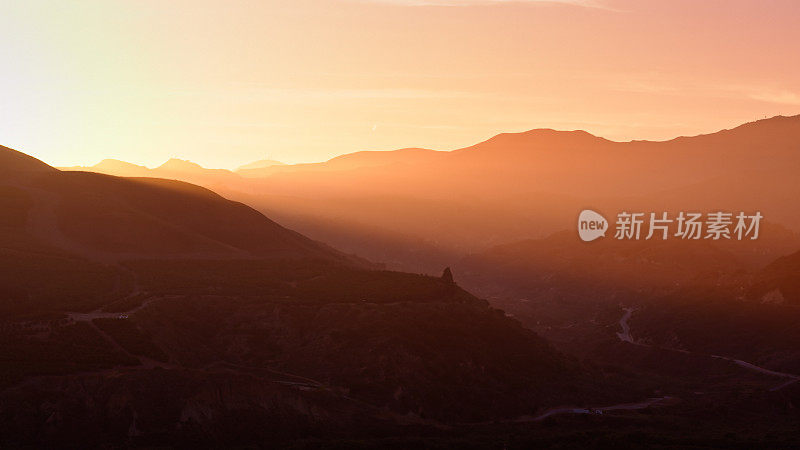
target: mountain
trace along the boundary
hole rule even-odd
[[[584,132],[537,129],[519,133],[503,133],[478,144],[448,152],[412,148],[388,152],[357,152],[320,163],[270,167],[240,172],[242,179],[217,177],[209,180],[188,172],[174,173],[170,176],[210,187],[224,195],[247,203],[311,237],[335,239],[335,245],[347,251],[367,251],[364,256],[412,270],[432,271],[441,265],[440,255],[462,256],[514,241],[546,236],[571,225],[577,212],[587,207],[612,214],[625,209],[645,212],[697,210],[760,211],[767,220],[797,233],[800,214],[790,203],[800,192],[796,174],[800,167],[800,116],[779,116],[712,133],[660,142],[638,141],[614,142]],[[399,249],[387,258],[384,249],[389,236],[394,236],[391,248]],[[363,231],[381,241],[364,242]]]
[[[285,163],[278,161],[268,159],[256,161],[243,165],[236,169],[237,174],[242,171],[256,169],[262,169],[274,166],[281,166],[285,165]]]
[[[68,171],[83,171],[94,172],[123,177],[148,177],[173,179],[191,182],[209,187],[216,185],[236,182],[240,178],[235,173],[224,169],[207,169],[196,163],[186,160],[172,158],[160,166],[152,169],[146,167],[112,159],[106,159],[93,166],[86,167],[82,166],[62,167],[61,170]]]
[[[392,151],[362,151],[354,153],[342,155],[331,159],[323,164],[325,169],[349,170],[366,167],[381,167],[396,164],[427,164],[440,159],[446,153],[422,148],[406,148]]]
[[[780,257],[790,248],[800,248],[800,236],[779,225],[765,222],[760,225],[759,240],[684,240],[680,239],[622,240],[614,239],[611,235],[593,242],[582,242],[575,231],[562,231],[541,239],[530,239],[497,246],[483,252],[467,256],[458,263],[457,267],[471,286],[484,294],[492,286],[530,290],[539,289],[546,291],[559,290],[562,294],[571,289],[582,289],[584,297],[591,291],[593,299],[599,299],[608,288],[616,293],[610,297],[619,299],[621,290],[626,289],[640,296],[645,292],[661,292],[670,291],[684,285],[711,282],[719,275],[758,271],[768,263]]]
[[[798,280],[800,276],[800,252],[777,259],[760,270],[725,279],[718,279],[717,283],[685,285],[653,301],[644,302],[631,321],[631,326],[640,342],[662,347],[734,358],[778,373],[773,390],[782,389],[800,378],[800,333],[796,325],[800,317],[798,307]]]
[[[91,168],[91,171],[96,172],[128,177],[145,177],[151,175],[151,171],[148,167],[133,164],[122,161],[111,159],[106,159]],[[73,168],[77,170],[82,170],[87,168]]]
[[[153,169],[154,173],[162,175],[167,174],[176,174],[180,176],[186,176],[227,177],[233,179],[239,179],[233,172],[223,169],[207,169],[196,163],[186,160],[172,158],[157,168]]]
[[[373,168],[349,174],[358,178],[380,174],[391,178],[373,187],[399,195],[404,191],[420,192],[432,188],[439,193],[442,188],[461,189],[491,197],[546,192],[565,195],[586,195],[589,186],[592,196],[631,196],[630,192],[656,193],[747,170],[754,171],[786,170],[799,165],[795,142],[800,132],[800,116],[788,117],[779,116],[715,133],[660,142],[637,141],[613,142],[582,131],[561,131],[538,129],[520,133],[504,133],[472,146],[450,152],[436,152],[419,149],[409,149],[392,152],[360,152],[335,158],[325,163],[298,165],[291,170],[297,184],[319,181],[299,177],[303,171],[314,172]],[[328,187],[347,191],[356,185],[332,178]],[[398,186],[389,182],[408,176],[425,185]],[[283,187],[287,172],[269,173],[276,187]],[[487,185],[492,185],[494,189],[484,192]],[[344,163],[357,160],[358,164]]]
[[[13,150],[7,147],[0,146],[0,172],[7,176],[19,175],[20,174],[29,175],[35,173],[43,173],[52,172],[56,170],[33,157]]]
[[[461,423],[511,419],[558,405],[631,401],[649,395],[647,389],[623,387],[619,382],[556,351],[545,340],[447,279],[385,271],[284,228],[252,209],[197,186],[173,180],[116,177],[86,172],[61,172],[11,149],[0,151],[5,172],[0,185],[0,351],[0,446],[64,446],[79,442],[84,446],[229,444],[262,445],[305,437],[353,437],[404,434],[408,428],[426,434],[459,427]]]
[[[75,251],[99,260],[116,260],[122,258],[163,257],[312,257],[341,261],[347,257],[325,246],[284,228],[243,204],[229,201],[206,189],[182,182],[149,178],[121,178],[86,172],[60,172],[42,163],[29,165],[25,169],[36,170],[35,175],[24,175],[3,181],[4,187],[13,190],[12,196],[30,205],[28,211],[30,226],[28,232],[41,241],[66,250]],[[2,149],[3,159],[28,161],[23,155],[9,149]]]
[[[123,177],[145,177],[152,176],[152,169],[147,167],[126,162],[114,159],[105,159],[93,166],[80,166],[60,167],[57,169],[64,171],[80,171],[101,173],[111,175]]]
[[[187,160],[183,160],[175,158],[172,158],[154,170],[182,172],[194,173],[206,171],[203,167],[196,163]]]
[[[698,284],[714,286],[721,280],[745,270],[746,266],[734,254],[707,241],[660,240],[636,241],[604,238],[588,243],[580,240],[574,231],[563,231],[542,239],[525,240],[498,246],[464,258],[454,266],[462,285],[491,301],[533,329],[558,342],[564,336],[558,330],[564,326],[570,339],[580,335],[573,327],[580,324],[595,324],[599,315],[610,313],[614,322],[620,305],[628,305],[663,296],[685,286]],[[570,347],[570,352],[580,350]]]
[[[620,290],[625,289],[641,294],[645,291],[671,289],[690,282],[707,273],[730,273],[747,267],[731,253],[708,241],[662,240],[616,240],[607,238],[588,243],[581,241],[573,231],[563,231],[542,239],[527,240],[495,247],[485,252],[467,257],[458,264],[457,269],[464,273],[464,278],[481,277],[471,284],[485,288],[491,285],[514,286],[532,291],[536,289],[551,292],[556,288],[564,296],[567,290],[576,289],[583,291],[580,295],[585,296],[589,291],[596,300],[609,290],[615,291],[611,298],[620,299]]]
[[[333,170],[342,170],[347,171],[362,168],[376,168],[394,165],[423,164],[437,160],[446,153],[422,148],[407,148],[391,151],[362,151],[338,156],[321,163],[311,163],[287,165],[276,165],[272,164],[265,167],[257,167],[241,168],[236,172],[247,178],[262,178],[281,173],[299,173],[312,172],[316,173]]]

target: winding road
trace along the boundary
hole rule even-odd
[[[122,312],[106,312],[101,308],[87,313],[73,312],[69,312],[65,313],[68,319],[77,322],[81,321],[85,322],[89,322],[95,319],[106,319],[110,318],[113,319],[120,318],[120,316],[128,316],[137,312],[143,309],[151,303],[157,300],[156,298],[151,298],[140,305],[128,311]],[[138,292],[128,296],[130,297],[138,294]]]
[[[635,310],[635,308],[624,308],[625,313],[619,322],[622,331],[616,333],[616,334],[620,340],[633,344],[636,344],[631,335],[630,331],[630,327],[628,321]]]
[[[562,407],[550,409],[535,417],[525,416],[519,418],[514,422],[535,422],[543,420],[554,415],[567,414],[590,414],[601,415],[606,412],[624,410],[638,410],[660,406],[665,406],[669,403],[676,401],[673,397],[665,396],[666,397],[653,398],[640,402],[620,404],[602,407],[588,408]]]
[[[782,372],[774,371],[736,358],[717,355],[705,355],[711,358],[726,360],[746,369],[763,374],[788,379],[787,381],[770,389],[771,392],[777,391],[800,380],[800,375],[791,374]],[[635,341],[632,337],[629,323],[628,322],[636,309],[631,307],[623,309],[625,312],[619,322],[622,331],[616,333],[617,337],[622,341],[635,345],[646,347],[653,347],[650,345]],[[702,353],[692,352],[686,350],[663,347],[664,349],[689,354],[700,354]]]

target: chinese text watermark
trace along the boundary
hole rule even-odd
[[[709,239],[714,240],[726,239],[731,240],[758,239],[762,215],[759,211],[749,214],[743,211],[736,213],[720,211],[706,213],[682,211],[672,217],[666,212],[655,213],[633,212],[621,211],[616,218],[614,238],[620,240],[660,239],[665,240],[671,237],[687,240]],[[578,220],[578,232],[582,240],[590,241],[605,236],[610,224],[603,216],[593,210],[582,210]]]

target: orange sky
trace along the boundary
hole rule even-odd
[[[56,165],[93,164],[107,156],[152,166],[174,156],[189,159],[207,166],[231,168],[266,156],[287,162],[319,161],[351,151],[419,146],[444,150],[466,146],[501,132],[535,128],[582,129],[616,140],[661,139],[713,131],[766,116],[800,114],[800,1],[687,0],[683,1],[602,0],[540,1],[469,0],[186,0],[87,0],[59,2],[28,0],[0,5],[0,54],[3,67],[0,143],[25,151]]]

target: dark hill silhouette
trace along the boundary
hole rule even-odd
[[[4,169],[10,175],[0,183],[15,189],[13,195],[30,204],[30,224],[27,231],[42,242],[100,260],[112,260],[148,257],[239,257],[318,258],[339,261],[356,261],[326,246],[284,228],[243,204],[230,201],[206,189],[183,182],[148,178],[122,178],[86,172],[61,172],[14,150],[2,147],[0,154]]]
[[[0,172],[7,174],[14,172],[54,172],[56,169],[35,158],[4,146],[0,146]]]

